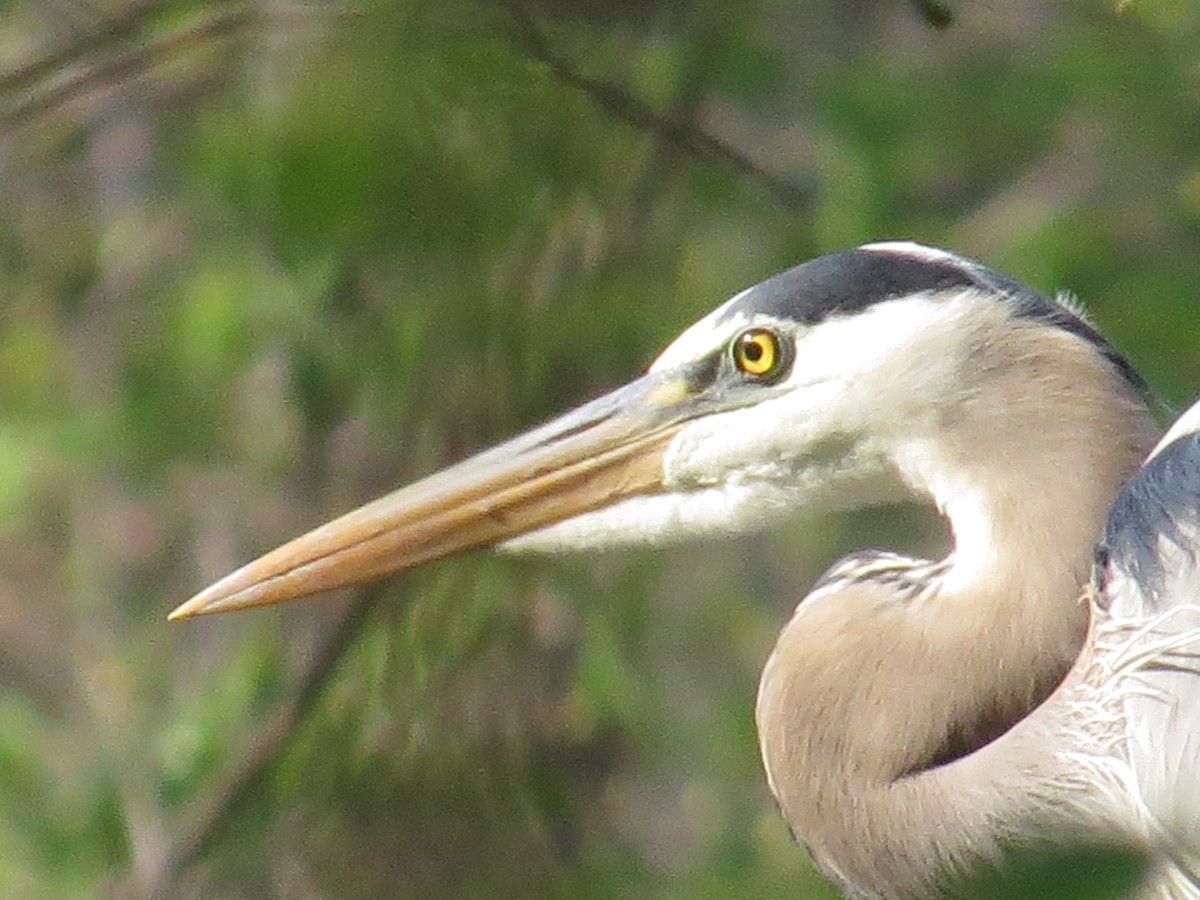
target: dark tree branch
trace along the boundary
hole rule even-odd
[[[240,760],[211,790],[208,797],[190,805],[192,820],[188,827],[179,830],[188,835],[177,841],[156,882],[147,893],[153,898],[175,897],[184,875],[224,833],[239,811],[285,753],[297,728],[315,708],[343,658],[356,641],[388,588],[387,583],[379,582],[360,589],[314,651],[291,693],[281,702],[267,724],[258,734]]]
[[[154,9],[152,2],[146,2],[66,45],[24,65],[0,74],[0,95],[9,94],[8,108],[0,113],[0,133],[25,125],[36,117],[59,108],[97,88],[143,77],[157,66],[211,46],[214,41],[229,40],[253,28],[280,22],[306,21],[317,15],[353,15],[348,9],[322,10],[300,5],[257,6],[249,3],[238,5],[156,39],[146,40]],[[62,77],[58,84],[53,83],[56,76]],[[74,67],[77,71],[61,76]]]
[[[542,63],[562,82],[581,91],[606,112],[638,129],[655,135],[680,151],[714,164],[756,183],[764,188],[788,209],[801,210],[811,205],[808,192],[800,186],[759,166],[732,146],[689,123],[663,115],[616,83],[587,76],[578,71],[568,60],[553,51],[531,15],[518,2],[507,0],[504,4],[517,28],[517,42],[527,54]]]
[[[106,49],[113,44],[123,48],[126,34],[137,33],[138,24],[103,30],[90,39],[85,39],[11,73],[0,81],[0,85],[10,90],[33,81],[32,92],[0,115],[0,132],[8,131],[28,123],[38,116],[59,108],[100,86],[138,77],[165,61],[206,46],[211,41],[231,37],[261,17],[252,8],[243,8],[215,16],[191,27],[170,34],[135,49],[124,50],[110,57],[92,62],[59,84],[42,91],[37,90],[36,81],[67,65],[69,60],[79,62],[79,56]]]
[[[945,30],[953,26],[955,19],[954,9],[944,0],[910,0],[910,2],[926,25],[936,30]]]
[[[151,10],[149,6],[143,5],[106,20],[101,26],[86,32],[72,42],[51,50],[38,58],[0,73],[0,92],[13,92],[27,88],[37,81],[51,76],[87,56],[139,35]]]

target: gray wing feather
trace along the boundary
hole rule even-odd
[[[1100,629],[1124,639],[1097,644],[1097,653],[1116,676],[1109,684],[1123,694],[1124,728],[1129,767],[1160,852],[1170,860],[1152,897],[1200,897],[1200,406],[1198,402],[1180,418],[1114,503],[1099,554],[1097,580]]]

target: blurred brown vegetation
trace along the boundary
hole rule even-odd
[[[989,3],[650,0],[373,0],[307,3],[182,0],[9,0],[0,6],[0,886],[11,897],[832,897],[778,819],[759,771],[751,714],[757,672],[788,610],[833,557],[866,543],[934,553],[943,536],[930,514],[896,509],[802,521],[756,540],[577,560],[460,559],[359,593],[274,610],[168,626],[165,613],[210,580],[316,522],[628,378],[684,325],[736,290],[819,252],[876,239],[908,236],[970,254],[1048,291],[1071,289],[1171,405],[1188,402],[1200,381],[1200,7],[1192,0],[1005,0]]]

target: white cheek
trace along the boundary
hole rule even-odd
[[[552,553],[646,545],[658,546],[709,535],[734,535],[756,530],[786,515],[791,508],[780,493],[764,482],[728,483],[693,491],[628,498],[608,507],[578,516],[502,543],[498,549],[504,552]]]
[[[797,342],[795,365],[787,381],[799,387],[835,379],[853,391],[861,378],[879,376],[885,381],[884,387],[901,387],[896,378],[904,374],[905,362],[929,342],[922,338],[945,328],[952,300],[918,296],[884,302],[856,315],[833,317],[804,333]]]
[[[876,438],[848,419],[843,421],[845,407],[830,402],[839,386],[831,382],[804,391],[783,395],[754,407],[722,414],[689,424],[676,436],[664,459],[664,487],[669,490],[694,492],[716,486],[746,489],[745,495],[728,495],[755,499],[755,511],[729,513],[740,524],[757,516],[765,525],[800,513],[854,508],[865,503],[904,499],[911,493],[890,461],[891,442]]]
[[[837,407],[832,403],[838,392],[837,383],[829,382],[776,395],[757,404],[701,418],[685,425],[672,441],[664,458],[664,485],[669,490],[691,490],[733,480],[767,480],[783,485],[816,439],[830,431],[824,413]]]
[[[757,531],[776,523],[809,512],[850,508],[869,502],[904,498],[908,493],[888,461],[888,447],[863,437],[830,443],[818,441],[823,425],[813,416],[801,416],[786,428],[777,419],[775,429],[764,431],[762,441],[755,438],[771,411],[762,406],[715,415],[687,424],[676,437],[664,458],[663,493],[634,497],[509,540],[499,546],[500,551],[550,553],[647,545],[662,545],[697,537],[732,535]]]

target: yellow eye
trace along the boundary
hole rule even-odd
[[[751,329],[741,334],[733,343],[733,354],[735,363],[741,371],[756,378],[767,378],[780,372],[784,362],[784,354],[778,336],[772,332],[764,329]]]

